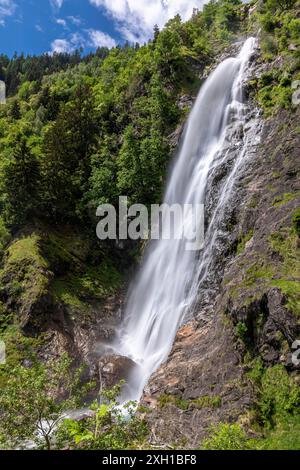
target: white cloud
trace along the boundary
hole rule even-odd
[[[75,26],[79,26],[83,23],[82,22],[81,18],[76,16],[76,17],[71,15],[71,16],[66,17],[69,19],[67,20],[70,20]]]
[[[53,8],[60,9],[62,7],[63,3],[64,0],[50,0],[51,5]]]
[[[53,54],[54,52],[58,53],[62,53],[66,52],[70,53],[76,49],[83,48],[88,46],[94,48],[100,47],[104,47],[111,48],[116,46],[115,40],[108,35],[102,32],[97,30],[89,29],[90,30],[85,30],[80,33],[78,32],[69,35],[67,39],[55,39],[51,44],[51,49],[50,53]]]
[[[43,32],[43,28],[38,24],[36,24],[35,27],[37,31],[42,33]]]
[[[56,18],[56,23],[61,26],[66,27],[67,25],[66,21],[64,19],[60,18],[58,18],[57,20]]]
[[[5,17],[7,17],[11,16],[15,13],[16,9],[16,5],[14,1],[15,0],[0,0],[0,25],[3,26],[5,25]]]
[[[112,48],[116,46],[116,41],[110,36],[98,30],[90,29],[87,32],[89,36],[89,45],[92,47],[103,47]]]
[[[117,0],[88,0],[91,4],[97,7],[102,7],[117,23],[117,27],[125,39],[132,41],[138,41],[142,42],[146,41],[152,36],[153,28],[156,23],[161,29],[169,19],[179,13],[184,21],[188,20],[191,16],[194,8],[201,9],[208,0]]]
[[[72,46],[68,40],[64,39],[55,39],[51,44],[51,53],[55,53],[53,52],[60,53],[71,52],[72,50]]]

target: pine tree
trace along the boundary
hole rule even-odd
[[[74,99],[66,105],[62,106],[56,121],[50,125],[44,139],[44,156],[42,164],[44,187],[44,194],[43,199],[46,212],[52,217],[57,218],[65,217],[74,218],[78,216],[77,208],[81,207],[81,199],[86,191],[91,171],[91,157],[96,139],[97,131],[92,95],[89,87],[85,85],[80,85],[76,88]]]
[[[17,99],[15,99],[12,104],[12,106],[10,112],[10,116],[15,120],[19,120],[21,117],[20,107],[19,103]]]
[[[4,166],[3,176],[4,188],[4,218],[8,225],[16,227],[23,223],[27,222],[37,210],[38,206],[38,192],[40,177],[39,163],[31,151],[27,144],[25,135],[18,135],[13,143],[13,147],[10,155]]]
[[[159,28],[157,24],[155,24],[154,27],[153,41],[154,45],[156,43],[160,32]]]

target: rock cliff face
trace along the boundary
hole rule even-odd
[[[145,414],[155,443],[177,443],[188,448],[197,447],[212,425],[221,422],[240,422],[249,430],[251,426],[251,411],[255,404],[257,391],[247,374],[251,367],[251,359],[259,357],[267,368],[281,363],[295,377],[299,370],[291,359],[293,341],[300,338],[299,271],[299,235],[293,224],[293,216],[299,204],[300,195],[299,174],[300,165],[299,106],[291,111],[283,110],[268,119],[259,118],[260,126],[252,124],[258,111],[249,86],[249,120],[247,128],[254,142],[256,130],[260,132],[260,144],[256,142],[239,177],[234,199],[225,215],[223,238],[218,240],[219,255],[215,257],[208,281],[199,292],[199,299],[192,318],[179,330],[169,358],[151,378],[141,403],[152,411]],[[96,379],[97,386],[110,387],[128,375],[133,364],[128,358],[113,356],[108,343],[120,318],[127,285],[120,273],[126,271],[131,261],[126,260],[116,267],[107,254],[96,254],[99,247],[94,246],[80,233],[71,233],[70,228],[57,231],[40,225],[28,227],[18,234],[5,252],[0,273],[0,308],[15,315],[24,333],[30,336],[43,335],[43,341],[38,347],[39,356],[43,362],[66,351],[78,362],[86,362],[89,367],[88,378]],[[208,218],[216,200],[220,184],[226,177],[230,163],[230,157],[220,171],[211,175],[207,197],[207,210]],[[229,144],[233,159],[243,136],[235,132]],[[176,148],[183,130],[182,125],[170,135],[170,145]],[[259,75],[266,67],[257,56],[252,75]],[[193,99],[185,95],[178,104],[181,109],[190,109]],[[236,46],[232,47],[219,60],[236,53]]]
[[[60,357],[65,351],[78,363],[84,363],[88,366],[86,380],[95,379],[99,384],[99,359],[103,354],[107,341],[113,336],[115,325],[120,321],[120,309],[126,290],[126,282],[123,278],[124,267],[95,244],[78,228],[70,227],[61,227],[56,230],[39,222],[23,229],[14,239],[4,253],[0,274],[1,287],[0,294],[0,303],[2,310],[6,315],[10,315],[19,326],[24,336],[35,338],[37,342],[36,349],[39,359],[43,362]],[[22,349],[21,345],[16,344],[13,348]],[[9,351],[9,358],[14,356],[13,352]]]
[[[299,127],[300,107],[290,111],[281,111],[275,116],[263,121],[263,128],[260,145],[256,146],[239,180],[236,199],[227,215],[229,233],[212,282],[216,288],[206,301],[208,287],[199,291],[199,304],[194,318],[179,330],[171,353],[168,359],[152,377],[143,397],[143,404],[153,411],[147,417],[155,442],[182,442],[189,448],[198,446],[212,424],[223,422],[240,422],[249,430],[251,422],[251,411],[255,405],[256,390],[246,374],[251,368],[251,359],[260,357],[265,367],[281,364],[297,378],[297,366],[291,361],[293,341],[300,338],[299,309],[299,237],[293,225],[293,215],[299,205],[299,156],[300,144]],[[254,71],[259,74],[259,64]]]

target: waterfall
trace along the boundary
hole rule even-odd
[[[246,138],[241,137],[242,145],[230,168],[225,180],[217,195],[218,199],[210,216],[206,231],[204,247],[200,252],[186,250],[185,240],[152,240],[147,250],[141,267],[129,292],[122,326],[116,336],[114,348],[117,353],[129,357],[137,364],[129,378],[127,386],[127,399],[138,400],[151,374],[166,360],[171,349],[179,326],[195,307],[202,286],[210,276],[217,239],[220,234],[220,224],[226,205],[233,190],[237,173],[245,157],[247,146]],[[210,176],[214,169],[220,167],[226,159],[228,150],[232,145],[234,133],[239,129],[244,128],[246,123],[246,106],[243,102],[243,83],[247,74],[248,65],[256,46],[256,39],[248,38],[242,47],[238,57],[224,60],[209,77],[201,88],[187,123],[180,150],[171,168],[164,199],[165,204],[205,204]]]

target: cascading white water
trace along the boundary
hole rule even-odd
[[[166,359],[171,349],[178,328],[195,303],[199,292],[199,287],[208,273],[217,232],[216,222],[232,188],[237,170],[244,156],[244,144],[221,190],[218,202],[211,216],[207,230],[204,247],[201,253],[186,250],[186,240],[160,240],[151,242],[140,270],[129,293],[123,324],[115,340],[114,347],[115,351],[134,360],[137,365],[132,372],[128,380],[126,398],[138,401],[150,376]],[[250,58],[256,48],[256,40],[250,37],[244,44],[237,58],[230,58],[221,63],[205,82],[201,89],[187,123],[181,148],[170,174],[164,200],[166,204],[191,204],[195,205],[205,203],[208,178],[211,171],[225,159],[230,125],[233,119],[241,126],[245,125],[242,85]]]

